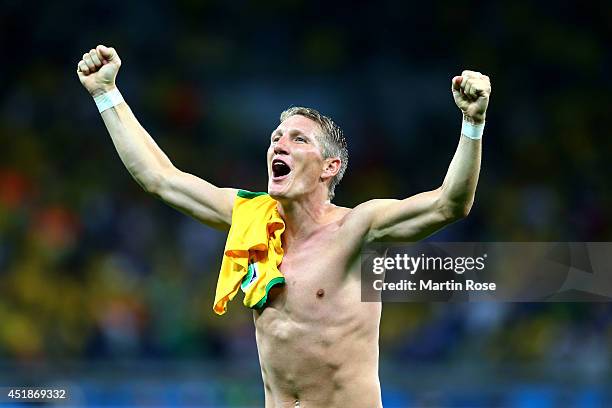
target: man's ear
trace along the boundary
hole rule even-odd
[[[325,159],[323,171],[321,175],[321,180],[325,180],[333,178],[340,170],[341,166],[341,159],[337,157]]]

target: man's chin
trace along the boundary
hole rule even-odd
[[[287,189],[273,183],[269,183],[272,184],[268,186],[268,193],[270,197],[276,200],[284,199],[288,198],[287,193],[288,193]]]
[[[276,200],[287,198],[286,196],[286,192],[282,191],[278,191],[277,189],[268,189],[268,193],[270,197]]]

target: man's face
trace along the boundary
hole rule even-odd
[[[318,137],[321,131],[320,127],[315,121],[300,115],[293,115],[283,121],[271,135],[271,143],[267,153],[267,165],[269,178],[268,187],[268,192],[273,199],[292,199],[309,193],[315,190],[320,181],[324,166],[324,160],[321,153]]]

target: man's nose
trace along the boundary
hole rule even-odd
[[[288,141],[287,137],[283,136],[284,137],[281,137],[275,142],[274,147],[274,153],[277,154],[288,154]]]

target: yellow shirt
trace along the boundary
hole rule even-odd
[[[234,203],[231,226],[225,246],[224,255],[219,275],[213,309],[216,314],[223,315],[227,309],[227,303],[232,300],[240,287],[245,294],[243,305],[252,308],[260,308],[265,305],[269,290],[275,285],[284,284],[285,280],[278,268],[282,260],[283,252],[281,245],[281,236],[285,229],[285,225],[277,209],[277,202],[265,193],[255,193],[243,190],[239,190]]]

